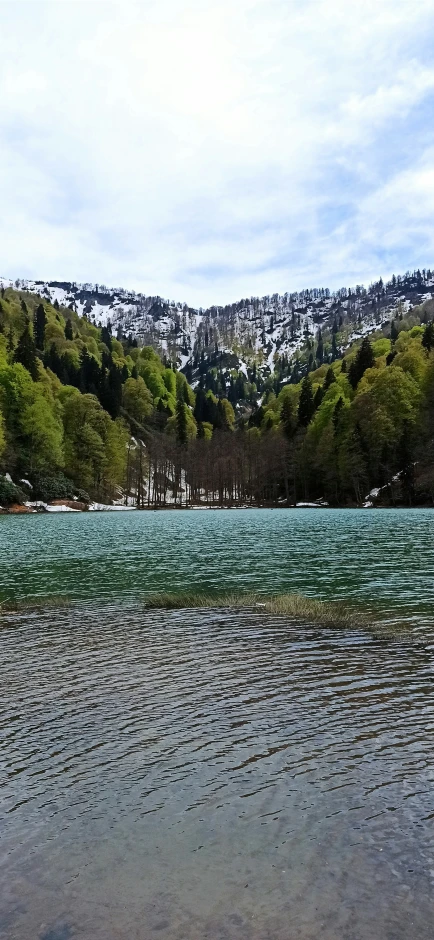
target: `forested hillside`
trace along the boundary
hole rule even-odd
[[[182,373],[148,346],[140,347],[132,336],[112,335],[110,325],[99,328],[75,312],[30,293],[2,287],[0,299],[0,472],[13,478],[0,477],[0,505],[25,499],[96,498],[101,500],[132,499],[139,506],[187,505],[192,503],[229,504],[272,504],[323,499],[335,505],[362,504],[373,487],[378,491],[372,499],[409,504],[434,504],[434,351],[433,300],[400,315],[370,336],[351,343],[340,357],[320,364],[316,355],[302,381],[290,381],[275,368],[264,382],[259,407],[245,385],[239,399],[230,401],[232,384],[241,383],[236,369],[227,381],[217,367],[216,395],[199,373],[194,391]]]
[[[98,284],[81,284],[63,281],[15,281],[15,287],[40,294],[47,302],[56,302],[87,317],[95,326],[111,326],[113,335],[122,340],[126,336],[137,339],[140,346],[149,345],[183,371],[190,383],[201,381],[205,389],[213,391],[218,397],[227,396],[234,406],[248,399],[249,404],[257,403],[272,380],[276,394],[282,382],[297,384],[304,375],[324,363],[339,359],[350,343],[390,325],[391,318],[397,320],[433,297],[434,273],[429,268],[394,276],[387,281],[379,279],[368,286],[357,285],[332,291],[324,287],[257,297],[247,297],[230,304],[196,309],[186,304]]]
[[[11,486],[7,480],[0,481],[0,505],[29,496],[45,499],[78,496],[85,500],[91,496],[106,500],[120,496],[142,460],[142,448],[132,436],[132,429],[138,428],[142,434],[148,429],[174,431],[176,396],[194,403],[194,396],[184,377],[166,368],[152,348],[139,350],[134,340],[131,348],[112,337],[109,328],[98,329],[76,313],[44,302],[35,295],[2,288],[0,299],[0,467],[19,486]],[[192,433],[189,426],[194,424],[189,407],[185,406],[186,433]]]

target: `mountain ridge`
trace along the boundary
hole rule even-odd
[[[366,288],[362,285],[333,291],[323,288],[246,298],[227,305],[196,308],[155,295],[146,295],[121,288],[109,288],[104,285],[66,281],[50,281],[0,278],[0,285],[37,293],[51,302],[73,309],[96,325],[110,325],[114,334],[132,336],[141,345],[149,345],[178,366],[193,384],[197,384],[201,375],[213,368],[242,374],[250,381],[260,376],[263,380],[277,372],[281,382],[290,381],[295,369],[294,380],[319,363],[332,361],[357,339],[379,330],[423,303],[434,298],[434,271],[424,269],[396,276],[386,283],[381,278]]]

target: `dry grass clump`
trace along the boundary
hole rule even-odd
[[[322,625],[352,628],[369,626],[369,619],[362,611],[341,602],[331,602],[296,594],[269,595],[228,593],[215,596],[202,592],[186,592],[184,593],[159,593],[148,595],[144,600],[144,606],[148,609],[178,609],[223,608],[234,609],[259,608],[271,614],[283,616],[294,620]]]

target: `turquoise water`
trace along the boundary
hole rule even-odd
[[[350,598],[386,609],[429,618],[434,608],[434,513],[430,510],[297,510],[224,510],[220,511],[167,511],[136,513],[41,515],[22,517],[0,517],[0,597],[21,598],[56,595],[89,600],[133,600],[148,592],[192,589],[279,592],[296,592],[327,598]]]
[[[432,940],[434,887],[434,631],[433,538],[434,513],[427,511],[252,511],[131,513],[103,515],[0,517],[1,595],[19,598],[67,595],[78,602],[70,608],[43,608],[3,616],[0,632],[0,937],[4,940],[354,940]],[[387,619],[408,619],[412,630],[402,638],[386,640],[366,633],[290,623],[254,610],[145,611],[139,602],[143,593],[189,589],[295,591],[330,598],[350,598]]]

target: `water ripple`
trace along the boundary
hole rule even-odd
[[[288,938],[288,899],[300,938],[316,937],[321,924],[324,938],[431,937],[434,754],[431,646],[416,632],[416,640],[388,643],[364,634],[290,626],[271,616],[265,623],[252,611],[143,612],[136,606],[94,603],[74,609],[17,616],[2,628],[0,759],[2,778],[0,858],[15,901],[7,897],[7,940],[31,940],[49,912],[54,923],[66,909],[76,936],[84,938],[152,937],[156,910],[164,923],[160,937]],[[128,899],[128,915],[115,904],[122,890]],[[355,901],[369,892],[371,904],[362,909]],[[382,902],[386,892],[394,898],[393,912]],[[409,910],[418,930],[408,934]],[[419,878],[408,883],[415,869]]]

